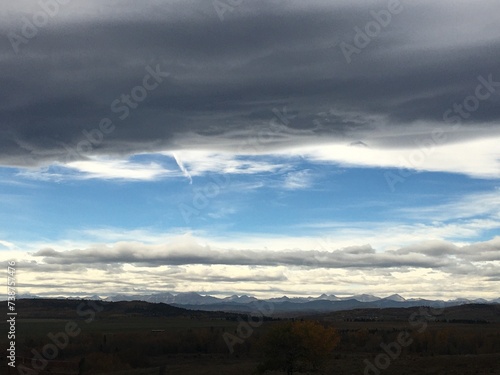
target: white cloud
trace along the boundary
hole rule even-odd
[[[336,144],[301,147],[283,151],[279,154],[286,155],[302,155],[311,161],[336,163],[341,165],[355,167],[393,168],[410,169],[418,171],[443,172],[463,174],[477,178],[500,179],[500,136],[487,139],[472,140],[468,142],[441,144],[435,143],[427,149],[416,146],[412,148],[405,147],[397,148],[378,148],[374,144],[369,144],[370,147],[355,147],[347,145]]]
[[[12,243],[7,241],[1,240],[0,241],[0,250],[6,249],[8,250],[12,250],[16,248],[16,246]]]
[[[60,164],[55,164],[49,167],[34,169],[30,169],[19,172],[19,176],[31,179],[47,181],[51,180],[56,181],[76,179],[91,179],[114,180],[143,181],[152,181],[167,177],[178,177],[180,173],[165,168],[158,163],[154,162],[143,163],[135,162],[125,159],[98,158],[94,158],[90,160],[70,162],[64,165]]]
[[[310,187],[313,181],[309,171],[291,171],[300,156],[303,160],[315,163],[328,163],[350,167],[393,168],[408,170],[464,174],[474,178],[493,179],[500,179],[500,137],[493,137],[482,139],[475,139],[458,143],[431,142],[431,135],[414,136],[425,144],[431,143],[424,147],[404,145],[398,148],[377,145],[377,138],[367,142],[368,147],[356,147],[350,144],[326,143],[309,146],[287,148],[271,152],[250,154],[229,151],[219,152],[211,150],[178,150],[174,153],[167,151],[141,155],[146,156],[165,155],[174,158],[181,172],[168,169],[156,162],[134,162],[129,159],[95,158],[91,160],[71,162],[64,166],[56,164],[48,168],[21,171],[20,175],[33,179],[56,180],[79,178],[86,178],[116,180],[148,181],[171,177],[178,177],[182,174],[192,181],[192,177],[209,174],[245,174],[286,173],[283,188],[288,189],[297,189]]]
[[[140,163],[121,160],[97,159],[98,160],[86,161],[80,161],[68,163],[67,166],[83,174],[83,178],[115,179],[122,180],[155,180],[167,176],[177,175],[177,173],[166,169],[159,164],[154,162],[146,163]]]
[[[225,152],[215,152],[207,150],[182,150],[175,153],[177,159],[182,160],[182,163],[192,176],[197,176],[210,173],[225,174],[249,174],[268,173],[275,172],[288,166],[277,161],[273,155],[267,155],[266,160],[257,160],[253,155],[239,155],[235,153]],[[165,151],[165,155],[170,154]]]
[[[236,152],[218,152],[207,150],[189,150],[177,151],[176,154],[192,175],[201,175],[209,173],[240,174],[251,174],[285,172],[292,168],[299,156],[310,162],[329,163],[353,167],[394,168],[433,172],[442,172],[462,174],[477,178],[496,179],[500,178],[500,136],[459,142],[447,142],[447,135],[440,135],[438,139],[430,133],[423,133],[414,135],[415,142],[414,146],[388,147],[379,144],[376,138],[367,142],[369,147],[356,147],[349,144],[333,143],[326,143],[309,146],[287,148],[271,152],[248,154],[240,154]],[[305,171],[293,172],[288,171],[285,182],[284,188],[297,188],[310,186],[312,176]],[[422,143],[427,146],[417,146]],[[406,133],[402,137],[409,137]]]
[[[283,187],[288,190],[295,190],[306,189],[311,187],[313,183],[313,177],[310,170],[305,169],[305,170],[289,172],[285,175]]]
[[[107,245],[94,243],[85,248],[68,250],[43,249],[32,255],[15,253],[18,261],[20,293],[70,294],[85,294],[86,290],[101,294],[130,292],[137,288],[152,291],[213,291],[216,284],[218,293],[246,293],[269,297],[279,294],[299,295],[324,293],[351,294],[358,292],[387,295],[396,292],[409,297],[496,297],[499,291],[495,281],[499,276],[498,267],[500,263],[500,237],[466,246],[458,246],[445,241],[428,241],[401,248],[396,251],[376,251],[368,245],[318,252],[306,248],[280,251],[224,248],[203,244],[204,241],[190,235],[169,238],[165,243],[148,244],[137,242],[119,242]],[[49,281],[45,276],[48,271],[51,275]],[[0,253],[4,259],[7,254]]]
[[[445,220],[460,219],[484,216],[500,219],[500,189],[497,189],[492,192],[471,194],[463,197],[461,199],[446,203],[433,206],[405,208],[399,210],[401,214],[412,218],[421,219],[423,218],[437,220]]]

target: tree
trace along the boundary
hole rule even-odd
[[[318,322],[312,321],[299,321],[295,322],[289,322],[280,324],[272,328],[264,338],[262,347],[264,356],[264,361],[259,365],[258,370],[260,374],[264,373],[268,370],[274,370],[285,371],[288,375],[292,375],[296,371],[303,371],[310,370],[317,371],[339,342],[340,337],[335,329],[331,327],[326,327]]]

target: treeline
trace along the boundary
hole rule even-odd
[[[453,323],[466,324],[489,324],[491,323],[483,319],[444,319],[442,320],[436,320],[436,322],[443,323],[450,323],[455,324]]]
[[[58,359],[73,359],[79,357],[84,358],[84,374],[99,373],[109,371],[115,371],[149,367],[151,358],[161,356],[186,354],[190,355],[197,354],[211,354],[230,355],[226,342],[222,339],[225,329],[220,327],[211,327],[209,328],[181,329],[176,331],[131,333],[98,334],[82,333],[76,340],[72,340],[65,348],[59,351]],[[29,353],[33,349],[40,351],[46,343],[46,338],[27,337],[20,345],[20,349],[25,353]],[[235,348],[236,354],[249,353],[254,341],[260,336],[256,334],[254,340],[250,339]]]
[[[420,333],[416,330],[408,329],[407,331],[412,341],[411,345],[404,349],[407,353],[427,356],[438,355],[470,355],[500,353],[500,332],[496,330],[489,330],[485,327],[478,330],[466,329],[462,327],[431,327]],[[381,343],[388,343],[396,341],[398,334],[402,331],[394,329],[361,329],[359,330],[339,330],[341,337],[340,345],[337,349],[344,352],[379,352]]]

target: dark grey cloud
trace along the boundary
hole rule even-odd
[[[161,245],[147,245],[139,243],[118,243],[112,246],[98,245],[85,249],[78,249],[59,251],[49,248],[40,250],[32,255],[42,258],[44,264],[65,265],[85,265],[122,264],[126,263],[152,267],[167,265],[174,266],[194,264],[210,265],[277,266],[292,266],[310,268],[390,268],[397,267],[440,268],[451,267],[457,264],[469,264],[474,261],[489,261],[500,260],[498,238],[488,242],[474,244],[461,248],[443,241],[426,242],[394,251],[377,252],[369,245],[348,248],[331,251],[305,250],[268,251],[246,250],[221,250],[199,245],[193,242],[184,242]]]
[[[360,140],[369,145],[375,143],[387,147],[412,145],[416,134],[428,134],[436,125],[453,132],[450,141],[500,134],[500,88],[456,129],[442,120],[445,111],[475,92],[479,76],[500,81],[500,28],[496,16],[500,10],[499,2],[483,0],[479,3],[433,2],[402,2],[404,9],[348,64],[339,46],[343,42],[352,44],[356,27],[363,29],[372,18],[370,12],[387,9],[388,1],[372,1],[356,4],[346,1],[291,1],[271,0],[245,1],[220,21],[211,1],[91,1],[74,0],[63,6],[15,53],[8,38],[9,32],[21,35],[23,23],[41,11],[37,1],[20,1],[6,5],[0,22],[0,165],[34,165],[67,160],[66,146],[73,148],[86,138],[81,131],[97,129],[102,118],[112,118],[115,129],[88,153],[81,152],[82,158],[91,154],[122,154],[207,145],[217,149],[230,149],[259,129],[269,129],[273,139],[263,149],[328,140],[349,143]],[[110,108],[112,102],[143,83],[147,65],[169,73],[123,121]],[[290,117],[278,120],[272,110],[287,106]]]

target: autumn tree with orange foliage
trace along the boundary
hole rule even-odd
[[[335,328],[327,327],[316,321],[298,321],[293,322],[282,323],[271,329],[269,333],[264,337],[262,346],[264,357],[264,361],[258,366],[258,372],[262,374],[269,370],[285,371],[289,375],[293,375],[294,372],[301,371],[316,371],[320,369],[323,364],[324,360],[328,358],[341,339]]]

